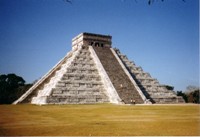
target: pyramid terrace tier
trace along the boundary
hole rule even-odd
[[[92,93],[99,94],[103,93],[105,90],[104,88],[94,87],[93,88],[89,87],[66,87],[68,88],[60,87],[55,87],[57,88],[53,88],[52,91],[51,95],[59,95],[57,94],[61,95],[64,94],[62,95],[68,94],[66,95],[71,94],[76,92],[76,94],[85,94],[89,93],[88,94]]]
[[[56,87],[72,87],[70,86],[77,87],[86,87],[84,86],[91,87],[100,87],[98,86],[103,85],[100,81],[95,81],[91,80],[85,81],[81,80],[83,81],[78,80],[80,81],[76,80],[71,81],[73,80],[61,80],[63,81],[59,81],[56,85]]]
[[[91,65],[82,64],[82,67],[75,66],[71,66],[71,68],[68,68],[67,71],[69,73],[73,73],[77,72],[77,73],[81,72],[82,74],[82,71],[86,71],[87,69],[87,73],[89,71],[97,71],[96,66],[95,68],[93,64]]]
[[[50,104],[88,104],[103,103],[109,102],[109,101],[101,96],[100,97],[95,95],[90,95],[92,96],[81,96],[83,97],[79,96],[65,96],[59,97],[61,96],[56,96],[48,97],[47,99],[47,103]]]
[[[84,72],[82,71],[79,72],[81,73],[75,72],[70,72],[66,74],[64,74],[64,77],[63,75],[62,80],[65,80],[72,81],[72,78],[75,82],[76,80],[85,81],[92,81],[90,80],[96,81],[100,81],[101,79],[101,77],[95,74],[89,73],[91,74],[83,74],[80,72]],[[87,72],[91,72],[93,71],[89,71]]]

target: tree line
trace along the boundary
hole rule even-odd
[[[2,74],[4,75],[0,75],[0,104],[10,104],[14,102],[16,100],[28,90],[32,85],[33,84],[25,84],[25,80],[21,77],[16,75],[17,74],[6,74],[8,75]]]
[[[177,96],[182,96],[186,103],[196,103],[200,104],[200,100],[199,91],[200,93],[199,87],[192,86],[188,86],[186,91],[185,92],[179,91],[175,92],[177,93]]]

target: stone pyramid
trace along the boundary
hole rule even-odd
[[[166,86],[159,84],[158,80],[151,77],[149,73],[144,72],[141,67],[136,66],[133,62],[128,60],[128,58],[119,51],[119,49],[112,48],[112,37],[107,35],[103,35],[87,33],[81,33],[72,40],[72,50],[45,75],[36,83],[24,94],[17,100],[13,104],[23,103],[40,104],[78,104],[101,103],[130,104],[134,102],[137,104],[148,104],[157,103],[161,104],[166,103],[184,103],[184,100],[176,95],[172,90],[168,90]]]

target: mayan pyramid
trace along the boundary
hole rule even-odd
[[[81,104],[102,103],[131,104],[133,101],[137,104],[149,104],[156,103],[160,104],[169,103],[184,103],[184,100],[176,95],[172,90],[168,90],[166,86],[159,84],[157,79],[152,78],[150,74],[143,71],[141,67],[136,66],[134,62],[127,60],[129,59],[118,50],[120,49],[112,48],[112,37],[108,35],[103,35],[87,33],[81,33],[72,40],[72,50],[60,61],[45,75],[36,83],[24,94],[17,100],[13,104],[23,103],[40,104]]]

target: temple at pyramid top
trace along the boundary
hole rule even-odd
[[[84,33],[79,34],[79,35],[72,39],[72,48],[75,48],[82,45],[89,45],[99,47],[107,47],[111,48],[112,42],[112,36],[108,35],[104,35],[89,33],[84,32]]]
[[[184,103],[183,98],[176,95],[168,86],[160,84],[157,79],[151,77],[149,73],[143,71],[142,67],[137,66],[134,62],[129,60],[126,55],[121,54],[120,49],[112,48],[112,37],[108,35],[104,35],[88,33],[82,33],[72,39],[72,50],[51,69],[27,91],[19,98],[13,104],[25,103],[38,104],[85,104],[104,103],[127,104],[150,104],[155,103],[159,104],[174,103]]]

